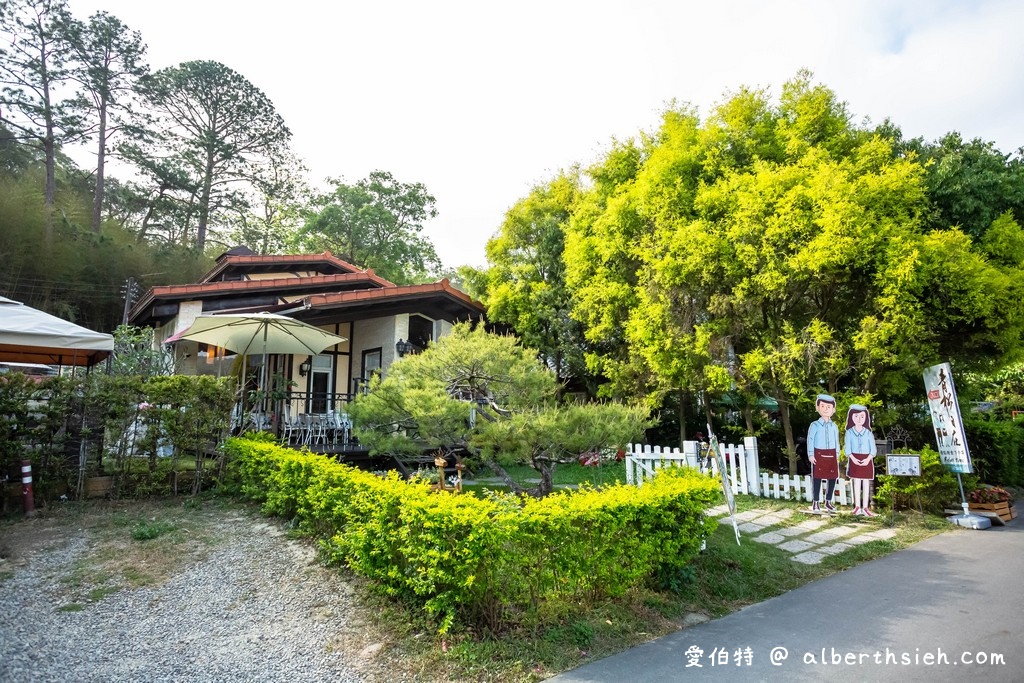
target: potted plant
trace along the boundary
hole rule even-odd
[[[1006,522],[1016,516],[1013,506],[1013,497],[1009,492],[1002,488],[990,486],[982,486],[971,491],[968,495],[969,508],[973,510],[995,512]]]

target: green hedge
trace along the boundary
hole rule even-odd
[[[236,469],[240,493],[263,504],[264,513],[296,519],[303,530],[319,538],[329,559],[373,580],[382,592],[420,605],[444,633],[455,625],[484,627],[495,631],[556,616],[583,602],[618,596],[639,583],[684,567],[699,551],[702,538],[716,527],[713,520],[703,520],[703,510],[717,499],[718,488],[714,480],[686,470],[666,470],[640,488],[620,484],[604,488],[559,492],[539,500],[497,496],[488,498],[432,492],[428,484],[408,483],[394,474],[384,478],[337,463],[320,455],[286,449],[265,441],[235,438],[225,444]]]
[[[970,414],[965,417],[964,424],[975,470],[984,482],[996,485],[1024,486],[1024,423],[1020,420],[1014,421],[1000,420],[988,415]]]

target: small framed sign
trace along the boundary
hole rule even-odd
[[[886,456],[888,475],[903,476],[921,476],[920,456],[915,454],[890,454]]]

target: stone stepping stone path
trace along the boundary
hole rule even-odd
[[[855,546],[874,541],[892,538],[897,532],[893,529],[879,529],[873,526],[853,524],[828,526],[830,517],[814,518],[791,523],[795,510],[790,507],[774,511],[748,510],[736,514],[739,530],[753,537],[754,542],[772,545],[792,554],[792,560],[806,564],[819,564],[825,557],[839,554]],[[708,510],[707,515],[711,517],[722,517],[728,514],[728,506],[720,505]]]

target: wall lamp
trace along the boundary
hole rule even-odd
[[[311,370],[311,360],[312,359],[308,358],[299,365],[299,373],[300,377],[306,377]]]
[[[413,344],[407,341],[404,341],[400,338],[396,344],[396,351],[399,357],[402,357],[413,352],[415,348]]]

